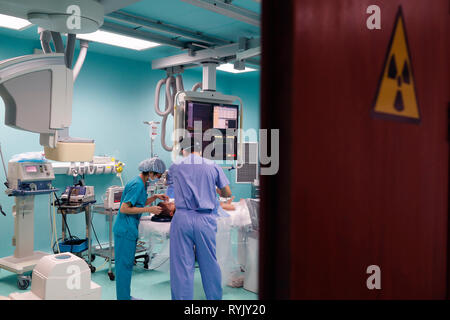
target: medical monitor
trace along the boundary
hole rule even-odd
[[[193,136],[197,121],[197,128],[201,123],[201,129],[203,136],[202,145],[203,157],[214,160],[237,160],[237,137],[239,121],[239,109],[238,105],[226,104],[211,102],[187,101],[185,111],[185,127]],[[203,134],[208,130],[213,128],[217,129],[217,133],[212,136],[211,139]]]

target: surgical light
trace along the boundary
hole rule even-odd
[[[244,70],[240,70],[234,69],[234,65],[230,63],[225,63],[227,64],[223,64],[217,67],[217,70],[234,73],[240,73],[256,71],[256,69],[251,68],[247,67],[246,66]]]
[[[160,45],[160,44],[153,42],[132,37],[110,32],[101,30],[97,30],[96,32],[85,34],[78,34],[77,38],[91,41],[103,43],[116,46],[122,47],[139,51],[144,50]]]
[[[32,24],[28,20],[2,14],[0,14],[0,27],[2,27],[17,30],[22,30],[31,25]]]

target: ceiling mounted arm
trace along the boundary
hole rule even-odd
[[[258,27],[260,26],[260,15],[252,11],[231,4],[231,1],[221,0],[181,0],[183,1],[202,8],[215,12],[251,25]]]

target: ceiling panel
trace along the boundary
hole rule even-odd
[[[260,33],[260,28],[238,21],[234,19],[193,5],[179,0],[142,0],[123,9],[123,11],[138,15],[145,16],[152,19],[159,19],[164,22],[197,31],[203,32],[207,35],[221,37],[226,40],[235,41],[243,33],[247,36],[259,37]],[[239,0],[240,3],[246,3],[248,8],[259,7],[257,3],[252,0]],[[236,6],[238,3],[236,0]]]
[[[210,36],[236,42],[239,37],[259,37],[260,33],[259,28],[199,7],[184,2],[180,0],[143,0],[136,2],[133,0],[111,0],[110,5],[117,5],[127,3],[133,3],[120,10],[137,15],[194,31],[199,31]],[[116,47],[98,43],[91,43],[88,52],[95,52],[132,59],[150,62],[152,60],[181,53],[184,52],[179,49],[167,46],[161,46],[142,51],[136,51],[128,49]],[[0,28],[0,35],[5,35],[11,37],[38,40],[37,27],[34,25],[22,31],[18,31]],[[253,0],[234,0],[232,4],[260,13],[260,4]]]

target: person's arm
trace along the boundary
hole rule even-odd
[[[159,199],[165,202],[169,201],[170,200],[168,196],[164,194],[156,194],[148,198],[146,202],[146,205],[150,205],[152,203],[157,199]]]
[[[230,183],[228,179],[225,175],[222,168],[216,164],[215,165],[217,171],[216,186],[216,190],[220,197],[227,198],[232,196],[231,190],[229,186]]]
[[[232,193],[230,188],[229,185],[224,186],[226,187],[221,188],[217,188],[217,193],[218,193],[220,197],[227,198],[232,196]]]
[[[161,212],[161,208],[157,206],[147,207],[132,207],[130,202],[123,202],[121,206],[120,211],[122,213],[129,214],[133,214],[152,213],[156,215],[157,215]]]
[[[234,196],[232,197],[225,202],[221,202],[220,205],[224,210],[232,211],[236,209],[234,205],[231,204],[234,198],[235,198]]]

